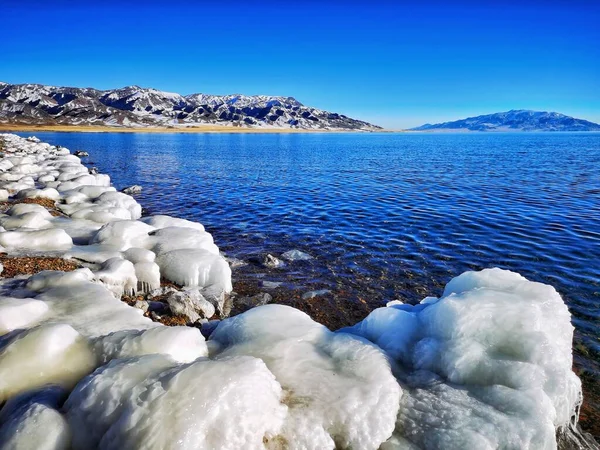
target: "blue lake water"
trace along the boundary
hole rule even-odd
[[[293,263],[281,270],[243,269],[234,272],[235,278],[263,278],[282,282],[290,290],[329,289],[332,297],[348,298],[350,310],[355,300],[371,309],[394,299],[415,302],[429,295],[439,296],[446,282],[463,271],[496,266],[516,271],[530,279],[554,285],[571,308],[577,330],[577,361],[597,375],[600,347],[600,133],[413,134],[222,134],[34,133],[44,141],[90,152],[88,163],[109,174],[117,188],[139,183],[144,190],[137,200],[152,213],[170,214],[201,221],[214,236],[219,247],[229,255],[246,260],[252,255],[271,253],[277,256],[289,249],[301,249],[316,258],[309,262]]]

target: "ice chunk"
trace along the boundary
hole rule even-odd
[[[234,355],[250,355],[262,359],[284,389],[286,402],[290,409],[281,433],[291,449],[320,449],[347,448],[376,449],[392,435],[399,406],[401,390],[391,371],[389,360],[379,349],[347,334],[336,334],[312,320],[305,314],[290,307],[279,305],[267,305],[257,307],[237,316],[221,321],[210,337],[209,343],[220,345],[215,349],[217,359]]]
[[[158,255],[174,250],[185,249],[203,249],[218,256],[219,252],[218,247],[215,245],[212,237],[209,233],[185,227],[167,227],[151,232],[149,238],[152,243],[152,250]]]
[[[407,374],[402,378],[408,387],[398,421],[398,429],[412,442],[426,448],[556,448],[555,428],[567,426],[581,401],[581,388],[579,380],[572,371],[571,347],[573,332],[568,309],[553,287],[529,281],[517,274],[499,269],[490,269],[479,272],[468,272],[450,281],[440,299],[431,298],[419,305],[398,305],[373,311],[364,321],[345,331],[362,336],[378,344],[403,365]]]
[[[231,269],[225,260],[220,256],[212,253],[206,250],[190,249],[172,250],[157,257],[156,261],[160,268],[161,273],[163,277],[177,284],[184,286],[196,286],[205,287],[211,285],[216,285],[228,293],[232,290],[231,275]]]
[[[20,328],[29,327],[38,323],[41,319],[48,311],[48,307],[45,303],[38,300],[26,298],[25,299],[4,297],[0,297],[0,335]]]
[[[71,434],[66,420],[57,409],[65,396],[65,391],[55,386],[39,391],[35,391],[18,396],[9,401],[2,409],[0,415],[0,447],[4,450],[10,449],[15,450],[66,450],[70,448]]]
[[[119,257],[115,257],[107,260],[101,265],[100,269],[95,274],[95,278],[106,286],[119,300],[124,294],[129,295],[134,295],[137,291],[137,280],[135,267],[131,262]]]
[[[281,388],[262,361],[249,357],[226,358],[219,361],[200,359],[190,364],[169,368],[169,360],[147,357],[136,359],[114,361],[87,378],[74,390],[66,404],[67,414],[75,434],[73,446],[77,449],[89,448],[97,445],[101,448],[137,448],[143,442],[149,448],[166,449],[216,449],[223,448],[264,449],[264,443],[279,433],[287,408],[281,404]]]
[[[148,240],[148,235],[154,228],[142,222],[133,220],[119,220],[104,225],[93,237],[89,243],[93,244],[97,243],[110,245],[123,251],[133,247],[145,247]]]
[[[134,265],[135,275],[137,279],[137,291],[143,293],[147,294],[160,287],[160,283],[161,275],[159,266],[153,262],[139,262]]]
[[[133,397],[144,389],[136,386],[176,365],[175,361],[165,355],[149,355],[140,357],[114,360],[98,369],[92,374],[83,379],[75,388],[69,397],[64,407],[68,421],[73,431],[73,438],[72,445],[75,450],[85,450],[93,448],[97,448],[103,436],[122,413],[128,398]]]
[[[134,331],[135,330],[120,331],[95,340],[95,350],[103,364],[112,359],[153,354],[162,354],[170,356],[175,362],[190,362],[198,358],[207,356],[208,352],[205,340],[198,329],[189,327],[166,327],[160,326],[148,330]]]
[[[4,247],[9,250],[16,250],[20,249],[27,250],[68,250],[73,244],[71,237],[63,229],[44,229],[46,230],[22,231],[10,231],[0,232],[0,246]]]
[[[7,343],[0,351],[0,402],[4,401],[16,394],[42,386],[49,383],[57,384],[69,388],[73,387],[80,378],[93,370],[95,363],[95,359],[85,339],[70,326],[65,324],[47,324],[22,332]]]
[[[203,225],[199,223],[179,218],[176,218],[164,215],[154,215],[152,216],[145,217],[140,220],[152,226],[157,229],[172,227],[191,228],[200,231],[206,231]]]

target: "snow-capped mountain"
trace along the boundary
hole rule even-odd
[[[555,112],[543,112],[527,110],[511,110],[511,111],[478,116],[455,121],[436,124],[427,124],[411,129],[415,131],[450,131],[454,130],[473,131],[600,131],[600,125],[583,119],[578,119],[562,114]]]
[[[88,88],[57,87],[35,84],[9,84],[0,82],[0,123],[127,126],[134,127],[165,126],[181,127],[208,124],[274,128],[331,129],[375,131],[381,128],[369,123],[304,105],[292,97],[229,95],[224,96],[201,94],[182,95],[136,86],[104,91]]]

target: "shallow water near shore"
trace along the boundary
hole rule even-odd
[[[312,260],[288,262],[283,268],[269,269],[251,263],[234,271],[234,279],[247,289],[268,292],[274,287],[265,281],[284,283],[273,292],[329,304],[330,324],[341,326],[357,321],[372,309],[395,299],[414,303],[427,296],[439,296],[445,283],[466,270],[498,266],[519,272],[529,279],[553,285],[568,303],[576,329],[575,364],[585,371],[583,378],[597,379],[600,368],[600,133],[391,134],[293,134],[289,135],[66,133],[17,133],[91,154],[84,161],[110,175],[117,189],[138,183],[144,190],[136,198],[151,214],[170,214],[199,221],[212,233],[218,246],[229,256],[248,261],[253,256],[269,253],[278,257],[287,250],[297,249],[312,255]]]

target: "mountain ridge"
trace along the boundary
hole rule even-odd
[[[411,128],[410,131],[533,131],[600,131],[600,125],[583,119],[579,119],[556,112],[525,110],[510,110],[510,111],[481,115],[458,120],[434,124],[425,124],[415,128]]]
[[[132,85],[116,89],[102,90],[91,88],[64,87],[39,84],[11,84],[0,81],[0,123],[31,125],[90,125],[124,127],[185,127],[207,125],[228,125],[253,128],[286,128],[336,130],[376,131],[382,128],[367,122],[305,105],[293,97],[261,95],[248,96],[241,94],[218,95],[199,93],[185,95]]]

